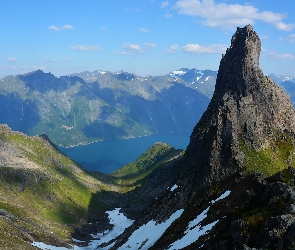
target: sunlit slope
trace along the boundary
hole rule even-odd
[[[111,185],[98,180],[98,176],[102,176],[102,174],[97,174],[95,178],[78,166],[70,159],[61,153],[43,136],[30,137],[18,132],[13,132],[5,125],[0,125],[0,226],[0,249],[13,249],[17,246],[21,249],[30,249],[29,241],[36,240],[52,243],[67,244],[62,240],[71,239],[71,234],[75,228],[104,213],[105,207],[101,202],[93,200],[92,194],[105,190],[111,190],[115,191],[115,187]]]
[[[158,142],[153,145],[145,152],[138,158],[133,162],[111,173],[112,176],[119,177],[123,179],[127,179],[138,178],[146,175],[156,168],[161,164],[171,160],[173,158],[183,153],[183,150],[177,150],[169,145],[165,143]]]

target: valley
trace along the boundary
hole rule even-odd
[[[22,122],[29,133],[18,132],[6,125],[0,125],[0,249],[65,249],[217,249],[293,249],[295,244],[295,113],[293,99],[293,78],[280,76],[265,76],[259,65],[261,40],[251,25],[237,29],[231,40],[231,45],[221,59],[218,72],[181,69],[164,76],[143,78],[127,72],[112,73],[103,71],[85,72],[59,78],[39,70],[25,75],[11,76],[2,79],[1,96],[6,119],[13,110],[19,115],[11,119],[10,124],[17,127]],[[102,139],[114,140],[151,134],[172,133],[192,130],[186,150],[160,142],[153,143],[133,161],[107,174],[91,169],[85,169],[59,150],[61,142],[68,146],[87,144]],[[11,109],[15,102],[21,106],[21,110]],[[46,134],[31,135],[46,130]]]

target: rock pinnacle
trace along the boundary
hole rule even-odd
[[[222,56],[216,82],[215,92],[209,105],[199,122],[194,129],[190,139],[190,143],[185,153],[186,164],[191,166],[196,172],[199,180],[218,180],[235,172],[243,166],[243,154],[241,154],[241,143],[257,151],[267,148],[278,135],[288,134],[293,139],[295,134],[295,113],[289,98],[285,92],[275,84],[269,77],[265,77],[259,66],[259,59],[261,48],[261,43],[258,35],[253,29],[251,25],[248,25],[243,28],[238,28],[231,40],[231,46],[227,49],[226,54]]]

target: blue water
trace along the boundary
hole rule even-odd
[[[158,134],[137,138],[122,140],[112,140],[97,142],[87,145],[79,146],[68,148],[59,147],[60,150],[71,158],[76,162],[81,165],[85,168],[92,171],[99,171],[105,173],[109,173],[120,168],[129,163],[135,160],[151,146],[156,142],[164,142],[172,146],[177,149],[186,149],[189,142],[190,132],[181,132],[183,133],[167,134]]]

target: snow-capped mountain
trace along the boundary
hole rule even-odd
[[[190,87],[194,88],[199,92],[205,95],[210,98],[211,98],[213,94],[217,76],[217,71],[209,70],[208,69],[204,70],[200,70],[193,68],[194,69],[183,68],[174,71],[170,73],[169,72],[169,76],[175,78],[180,78],[186,82]]]

